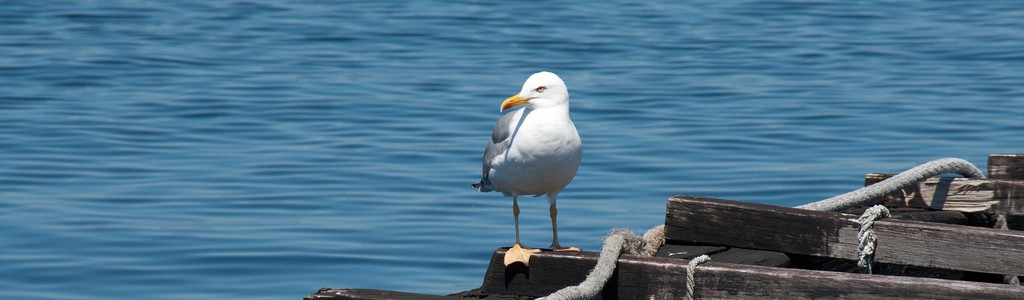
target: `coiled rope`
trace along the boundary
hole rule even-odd
[[[623,253],[641,256],[653,256],[664,243],[664,224],[649,229],[642,237],[626,229],[616,229],[605,237],[597,264],[580,285],[566,287],[540,299],[557,300],[566,299],[593,299],[599,294],[613,273],[618,256]],[[851,207],[867,205],[881,197],[940,174],[953,173],[970,178],[985,178],[983,172],[971,163],[957,158],[941,158],[915,167],[875,184],[823,200],[799,206],[797,208],[820,211],[840,211]],[[687,273],[687,299],[693,299],[694,272],[697,265],[710,260],[707,256],[691,259]],[[861,251],[861,256],[873,256],[874,238],[872,233],[870,247],[869,252]],[[862,246],[866,238],[861,238]]]

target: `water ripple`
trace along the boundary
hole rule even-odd
[[[224,285],[254,291],[258,298],[295,298],[322,286],[379,288],[443,294],[476,287],[493,248],[510,244],[512,237],[509,199],[472,190],[468,184],[478,180],[481,150],[501,100],[518,91],[525,77],[539,70],[555,71],[566,80],[573,94],[573,117],[587,147],[578,177],[559,197],[562,244],[594,250],[607,230],[623,226],[640,231],[662,222],[666,196],[688,194],[794,206],[857,188],[867,172],[896,172],[938,157],[960,157],[982,165],[988,153],[1024,153],[1024,70],[1022,9],[1012,2],[881,2],[705,1],[497,3],[493,2],[380,1],[351,3],[251,0],[216,2],[91,1],[62,3],[24,1],[5,5],[0,20],[0,194],[0,298],[115,298],[144,293],[158,299],[231,297]],[[521,200],[523,240],[529,245],[548,245],[550,232],[545,197]]]

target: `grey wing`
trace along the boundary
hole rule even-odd
[[[506,114],[499,119],[493,129],[491,138],[486,145],[483,157],[482,179],[482,183],[490,186],[489,177],[489,173],[491,169],[494,158],[505,153],[509,147],[509,140],[511,133],[511,128],[510,128],[516,114],[514,112]]]

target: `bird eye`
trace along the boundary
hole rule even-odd
[[[535,91],[539,93],[543,93],[546,89],[546,87],[542,86],[535,89]]]

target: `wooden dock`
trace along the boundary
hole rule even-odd
[[[689,260],[704,254],[711,256],[711,262],[700,265],[695,273],[695,298],[764,299],[842,298],[849,299],[915,298],[920,299],[1024,299],[1024,286],[1009,284],[1016,276],[1024,276],[1024,154],[993,154],[989,158],[987,179],[935,177],[878,200],[890,209],[892,217],[876,221],[873,226],[877,241],[872,274],[860,274],[856,262],[859,256],[856,219],[866,208],[856,208],[841,212],[825,212],[684,195],[669,197],[665,222],[666,243],[654,257],[619,256],[615,272],[602,291],[600,299],[677,299],[686,294],[685,280]],[[505,268],[503,263],[504,249],[494,251],[481,288],[446,296],[427,295],[364,289],[322,289],[304,299],[533,299],[582,282],[597,262],[598,253],[542,252],[532,255],[529,267],[517,263]],[[867,174],[865,186],[883,180],[890,174]]]

